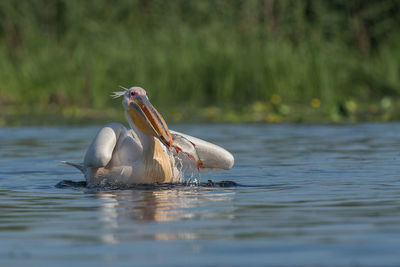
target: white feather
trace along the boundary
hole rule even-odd
[[[118,86],[123,89],[124,89],[124,91],[120,91],[114,92],[112,93],[111,97],[115,99],[125,95],[125,92],[129,90],[129,89],[122,86]]]

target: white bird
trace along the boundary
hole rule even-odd
[[[133,87],[122,92],[113,93],[115,98],[123,96],[122,102],[130,128],[126,128],[120,123],[111,123],[101,128],[87,150],[82,164],[66,163],[80,169],[84,175],[88,186],[104,186],[108,185],[119,186],[131,186],[139,184],[164,183],[173,183],[182,182],[183,176],[180,165],[193,165],[195,160],[200,171],[208,170],[231,169],[234,163],[234,159],[231,153],[216,145],[192,136],[169,130],[163,118],[149,101],[145,90],[139,87]],[[182,162],[178,161],[176,155],[180,151],[188,157]]]

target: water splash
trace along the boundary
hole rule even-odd
[[[201,176],[199,171],[197,167],[196,160],[192,157],[191,157],[186,153],[182,152],[178,152],[174,149],[170,149],[168,153],[174,158],[175,164],[175,168],[176,168],[178,172],[178,176],[180,176],[180,182],[184,182],[190,186],[197,186],[199,185],[201,180]]]

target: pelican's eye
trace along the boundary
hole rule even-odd
[[[132,90],[131,92],[130,90],[130,96],[132,97],[136,95],[136,92]]]

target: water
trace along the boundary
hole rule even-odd
[[[174,129],[218,143],[232,152],[236,160],[233,170],[202,174],[202,182],[211,179],[215,181],[230,180],[243,185],[233,188],[184,187],[99,191],[90,191],[83,188],[56,188],[54,184],[67,179],[79,181],[84,177],[74,169],[57,163],[62,160],[81,161],[85,150],[99,127],[52,127],[0,128],[0,265],[42,266],[55,265],[149,265],[156,266],[219,265],[232,266],[255,265],[375,265],[400,265],[400,123],[391,124],[325,125],[176,125]]]

